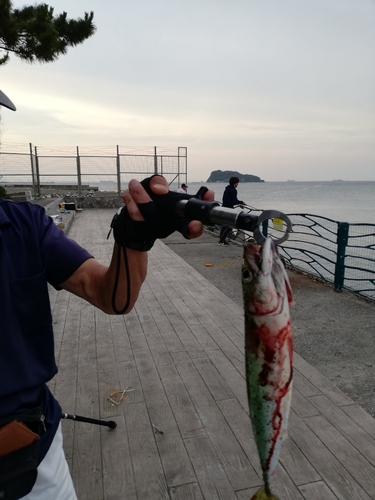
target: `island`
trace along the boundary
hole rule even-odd
[[[238,177],[241,182],[266,182],[257,176],[249,174],[243,174],[236,171],[231,171],[213,170],[210,175],[206,182],[208,183],[221,182],[229,182],[230,177]]]

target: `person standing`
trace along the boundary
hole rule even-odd
[[[232,208],[236,205],[246,204],[244,203],[246,202],[238,200],[237,193],[237,187],[239,183],[238,177],[231,177],[229,181],[229,185],[225,189],[224,194],[223,192],[222,206],[228,208]],[[229,243],[225,240],[231,231],[231,227],[226,226],[222,226],[219,240],[218,245],[223,246],[229,246]]]
[[[58,290],[64,289],[84,299],[107,314],[128,314],[134,306],[147,273],[148,261],[147,253],[157,238],[163,238],[182,227],[179,219],[168,219],[160,213],[157,206],[139,181],[132,179],[123,195],[124,207],[114,218],[111,225],[115,239],[112,258],[109,265],[102,264],[55,225],[41,205],[0,199],[0,378],[0,498],[32,500],[77,500],[63,449],[61,426],[61,407],[47,385],[57,372],[54,349],[53,325],[48,290],[48,283]],[[148,179],[150,191],[157,197],[168,194],[168,183],[164,177],[156,175]],[[194,239],[204,232],[200,221],[189,221],[186,236]],[[4,93],[0,90],[0,105],[14,111],[16,107]],[[212,190],[203,195],[209,202],[215,198]]]
[[[187,192],[187,190],[188,186],[184,183],[182,183],[180,188],[177,189],[177,193],[184,194],[188,193]]]

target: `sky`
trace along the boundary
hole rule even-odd
[[[57,15],[65,10],[70,18],[82,17],[85,12],[94,11],[95,34],[54,63],[29,65],[10,53],[10,61],[0,68],[0,89],[10,97],[17,107],[16,113],[1,108],[1,141],[8,149],[15,145],[31,143],[39,147],[90,146],[162,147],[167,148],[188,147],[188,181],[207,180],[212,170],[233,170],[258,176],[267,181],[375,180],[375,0],[106,0],[49,0]],[[22,7],[26,2],[16,0],[13,7]]]

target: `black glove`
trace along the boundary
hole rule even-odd
[[[129,215],[126,207],[123,207],[120,213],[115,215],[112,221],[111,227],[113,228],[115,241],[121,246],[140,251],[147,251],[151,249],[154,243],[157,238],[165,238],[174,232],[178,231],[188,238],[188,223],[192,220],[178,215],[175,208],[179,201],[194,198],[190,195],[177,193],[169,191],[166,195],[156,195],[151,191],[150,181],[153,176],[143,180],[141,184],[152,199],[151,201],[137,205],[141,214],[144,218],[144,221],[134,221]],[[208,189],[202,187],[194,197],[201,198]]]

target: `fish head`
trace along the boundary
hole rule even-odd
[[[245,311],[254,315],[265,315],[275,313],[282,307],[284,295],[287,294],[289,305],[293,301],[291,289],[286,271],[283,263],[278,253],[277,246],[272,238],[268,237],[262,246],[250,243],[244,246],[244,251],[242,271],[242,282]]]

